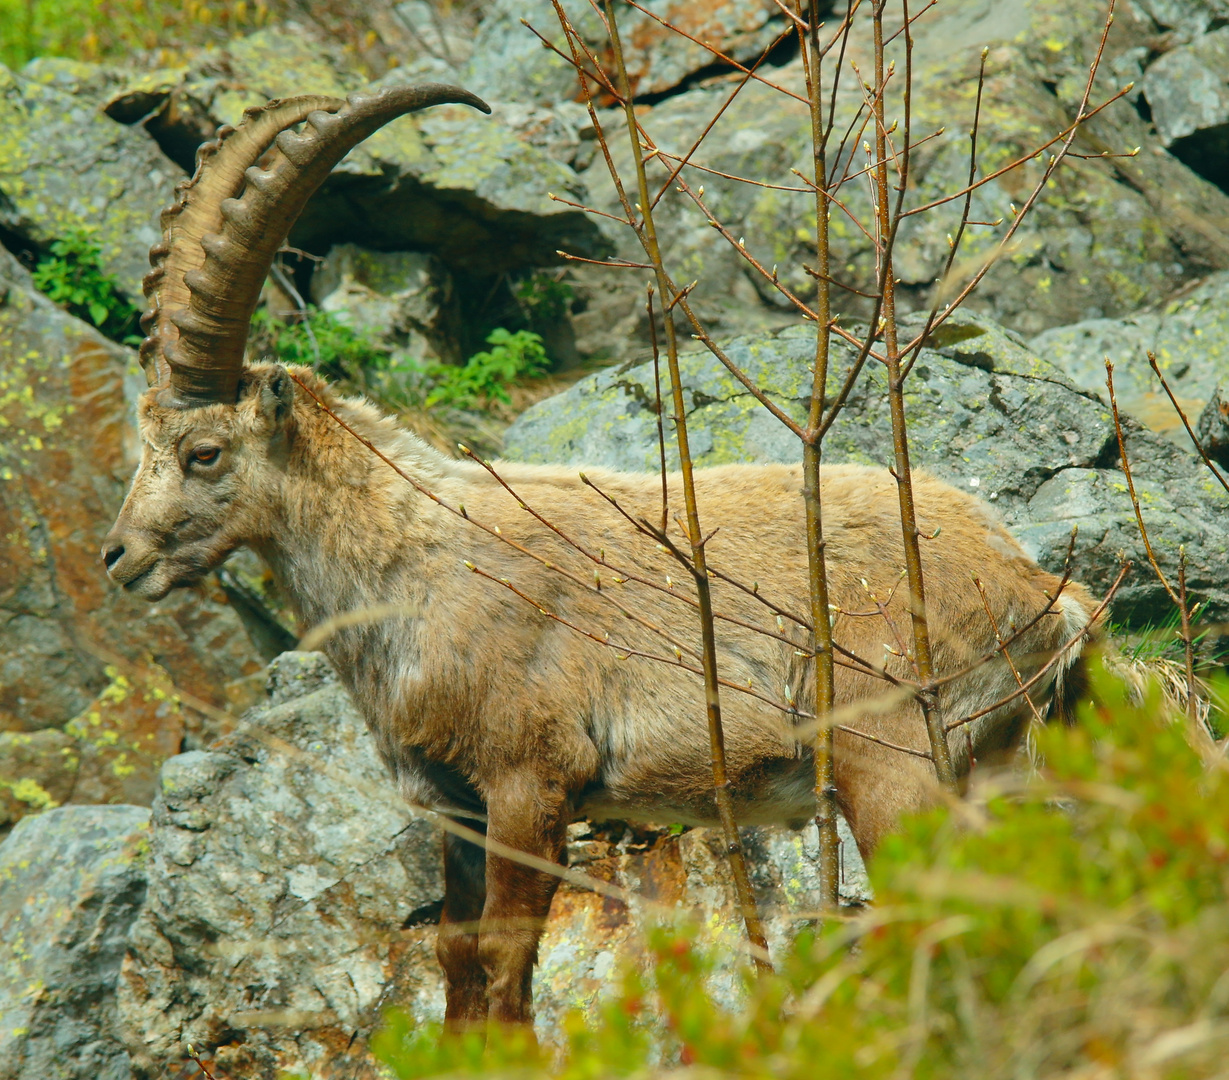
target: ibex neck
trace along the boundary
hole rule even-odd
[[[341,399],[331,392],[321,395],[328,409],[351,430],[347,430],[312,401],[296,403],[295,429],[273,534],[259,549],[305,626],[310,628],[338,615],[380,605],[408,602],[410,598],[400,595],[413,573],[412,563],[421,547],[415,535],[432,527],[423,517],[435,518],[434,506],[415,485],[431,490],[447,480],[453,464],[369,404]]]

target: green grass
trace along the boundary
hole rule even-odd
[[[36,56],[57,56],[89,61],[128,58],[134,51],[190,47],[224,39],[235,33],[263,25],[270,19],[270,4],[245,0],[85,0],[0,0],[0,62],[17,69]]]
[[[390,350],[370,336],[340,320],[329,312],[309,306],[305,318],[287,322],[272,316],[266,307],[258,309],[253,316],[249,334],[249,345],[255,355],[271,355],[285,363],[314,367],[331,379],[347,383],[365,393],[371,373],[387,368],[390,361]]]

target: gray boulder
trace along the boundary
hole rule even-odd
[[[618,8],[620,35],[628,56],[629,78],[637,95],[660,94],[678,87],[690,76],[714,65],[715,56],[698,42],[705,42],[741,63],[752,62],[784,32],[787,23],[779,7],[769,0],[693,0],[685,6],[671,0],[649,0],[641,6],[659,18],[669,20],[697,41],[668,30],[647,14],[627,6]],[[523,0],[495,0],[487,6],[463,79],[474,91],[493,100],[550,103],[580,98],[580,87],[571,63],[545,45],[522,21],[526,21],[565,55],[571,53],[552,6]],[[609,57],[611,46],[603,19],[586,0],[564,0],[562,6],[569,20],[594,52]]]
[[[117,1034],[115,992],[131,926],[144,899],[149,848],[149,810],[130,806],[66,807],[22,820],[0,847],[0,1080],[130,1080],[130,1056]]]
[[[1055,174],[1004,257],[990,270],[969,305],[1022,334],[1094,316],[1120,317],[1171,293],[1204,273],[1229,266],[1229,197],[1159,146],[1150,126],[1124,101],[1098,115],[1075,142],[1072,157]],[[913,157],[908,205],[919,206],[961,189],[968,177],[968,135],[980,50],[989,46],[978,157],[983,174],[1017,158],[1069,123],[1078,107],[1105,13],[1101,6],[1029,0],[1017,4],[968,3],[938,7],[921,15],[915,27],[913,137],[929,136]],[[693,190],[703,184],[708,208],[766,269],[778,264],[784,283],[805,299],[815,292],[802,263],[814,263],[813,198],[790,169],[812,169],[807,107],[758,83],[749,83],[716,123],[693,159],[699,165],[777,187],[757,187],[696,170],[683,172]],[[681,283],[699,279],[690,300],[716,334],[747,333],[778,326],[795,315],[686,197],[667,190],[656,211],[667,263]],[[625,361],[647,342],[640,274],[586,269],[595,301],[577,324],[582,347]],[[899,302],[907,309],[928,307],[959,217],[959,199],[905,220],[895,247]],[[1039,175],[1031,163],[978,189],[972,198],[971,220],[999,224],[969,228],[956,265],[965,279],[995,247]],[[672,155],[685,155],[736,84],[714,80],[655,103],[641,118],[654,143]],[[1120,10],[1109,38],[1097,100],[1139,74],[1156,27],[1129,8]],[[864,291],[874,278],[874,244],[842,211],[832,211],[833,274]],[[620,114],[602,114],[616,163],[630,185],[632,154]],[[618,200],[599,159],[584,176],[603,212],[618,213]],[[847,79],[837,101],[837,130],[842,133],[861,98],[856,79]],[[842,202],[865,223],[872,220],[865,184],[849,183],[842,190]],[[603,221],[623,257],[644,261],[631,231]],[[871,70],[866,27],[859,24],[848,53],[864,72]],[[848,317],[868,317],[868,301],[837,289],[833,301]],[[793,63],[772,71],[772,79],[796,92],[804,91],[800,66]],[[653,191],[666,181],[668,167],[657,159],[648,164]],[[1138,146],[1145,150],[1135,158],[1099,158]],[[902,114],[896,99],[889,105],[889,122]]]
[[[464,106],[442,107],[395,121],[351,152],[308,204],[291,235],[292,245],[323,252],[334,242],[352,242],[380,250],[429,250],[450,265],[489,278],[511,269],[557,262],[556,248],[596,255],[606,248],[599,232],[578,210],[548,198],[549,191],[583,204],[585,187],[569,163],[581,142],[577,128],[584,111],[571,104],[556,110],[513,104],[498,107],[490,119]],[[203,55],[186,69],[133,75],[130,82],[112,86],[105,104],[110,113],[145,127],[174,159],[189,165],[197,145],[224,123],[239,123],[244,109],[276,98],[309,92],[342,96],[370,85],[354,57],[305,26],[262,30]],[[374,86],[423,81],[424,77],[456,78],[412,65],[394,68]],[[128,136],[140,138],[138,126]]]
[[[0,66],[0,226],[40,249],[73,229],[89,229],[100,247],[103,266],[129,297],[141,297],[141,279],[148,270],[148,249],[162,235],[157,221],[161,208],[171,203],[173,188],[185,175],[144,133],[115,122],[101,110],[101,75],[89,65],[74,64],[66,82],[64,64],[42,61],[18,75]]]
[[[989,500],[1048,570],[1062,572],[1072,526],[1080,527],[1074,554],[1074,576],[1096,590],[1105,590],[1118,572],[1120,551],[1136,565],[1114,603],[1118,619],[1146,620],[1164,615],[1169,603],[1148,567],[1117,462],[1117,446],[1108,406],[1093,392],[1076,387],[1055,366],[1031,353],[1023,341],[983,317],[962,312],[947,322],[921,354],[905,388],[913,464]],[[658,457],[652,364],[628,365],[598,373],[528,410],[505,433],[505,455],[514,460],[656,471]],[[1186,545],[1191,593],[1210,602],[1210,612],[1229,612],[1229,499],[1193,456],[1126,417],[1127,445],[1154,547],[1166,572],[1176,574],[1179,545]],[[693,454],[697,466],[737,462],[800,461],[799,445],[706,350],[680,356]],[[769,334],[737,338],[726,343],[726,351],[779,404],[799,420],[805,413],[815,330],[800,326]],[[825,441],[825,460],[885,465],[891,463],[891,440],[885,381],[880,367],[870,365]],[[829,394],[836,392],[852,357],[848,348],[837,345]]]
[[[1229,31],[1222,27],[1168,51],[1148,67],[1143,84],[1143,91],[1150,107],[1157,133],[1168,148],[1199,131],[1219,127],[1229,121],[1229,84],[1226,80],[1226,64],[1229,59]]]
[[[139,1074],[156,1076],[180,1055],[185,1041],[217,1052],[223,1072],[272,1076],[280,1069],[315,1069],[375,1023],[391,995],[410,1003],[425,995],[427,1015],[440,990],[425,932],[411,930],[432,913],[443,890],[436,829],[402,803],[386,777],[368,732],[327,666],[311,655],[290,653],[273,664],[270,682],[275,699],[211,749],[180,755],[165,764],[155,805],[149,897],[135,928],[118,1001],[124,1032]]]
[[[455,363],[465,360],[460,354],[460,311],[451,276],[438,258],[419,252],[375,252],[350,244],[336,244],[311,275],[312,300],[340,321],[394,351],[406,353],[415,360],[440,359]]]
[[[1190,441],[1175,410],[1148,363],[1147,353],[1151,351],[1193,426],[1218,385],[1229,379],[1229,273],[1215,273],[1168,303],[1121,319],[1091,319],[1042,332],[1031,340],[1030,347],[1079,385],[1102,395],[1106,393],[1105,357],[1113,360],[1116,397],[1121,408],[1154,430],[1170,435],[1183,448],[1190,449]]]
[[[1175,4],[1166,6],[1185,10],[1185,19],[1176,10],[1157,20],[1164,25],[1174,25],[1174,32],[1161,45],[1170,47],[1148,67],[1142,81],[1142,91],[1161,142],[1171,153],[1223,189],[1229,184],[1229,76],[1225,73],[1229,57],[1229,29],[1225,25],[1226,8],[1220,0],[1206,4]]]
[[[1226,400],[1223,388],[1218,387],[1200,414],[1196,434],[1202,448],[1209,457],[1223,468],[1229,466],[1229,400]]]
[[[1206,32],[1215,24],[1229,17],[1229,4],[1222,0],[1133,0],[1133,6],[1149,17],[1161,28],[1174,32],[1178,39],[1184,41],[1193,39]]]

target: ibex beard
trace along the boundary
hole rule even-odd
[[[362,400],[345,399],[310,371],[242,360],[248,322],[269,264],[307,196],[350,147],[396,114],[444,101],[482,104],[457,88],[426,86],[349,99],[305,98],[270,104],[202,152],[197,174],[164,217],[165,240],[153,250],[143,359],[151,384],[140,405],[143,460],[102,554],[111,578],[151,602],[200,579],[242,545],[263,556],[305,627],[354,611],[396,604],[398,613],[340,627],[324,644],[408,800],[470,824],[494,841],[554,864],[565,860],[566,825],[581,816],[709,825],[716,822],[694,601],[673,557],[628,522],[661,515],[660,477],[590,470],[587,478],[627,513],[621,517],[571,470],[501,463],[502,485],[479,464],[446,459]],[[754,593],[712,578],[728,764],[739,821],[802,824],[815,813],[810,636],[804,621],[772,614],[805,610],[807,575],[801,470],[790,466],[726,466],[696,473],[710,568],[756,586]],[[932,652],[940,681],[933,704],[947,722],[985,711],[955,734],[952,751],[960,769],[1011,755],[1034,712],[1068,709],[1095,606],[1087,591],[1039,569],[979,500],[918,474],[914,494],[924,548]],[[895,482],[885,470],[833,465],[823,472],[822,489],[834,633],[839,646],[836,706],[852,719],[836,736],[836,795],[864,856],[901,815],[935,800],[926,733],[916,701],[875,671],[908,681],[908,651],[891,644],[908,625]],[[531,971],[558,877],[448,834],[443,842],[446,891],[438,938],[450,1025],[531,1021]],[[1005,634],[1017,626],[1009,655],[977,663],[996,648],[996,625]],[[599,573],[580,551],[603,552]],[[1040,672],[1028,698],[1014,691]],[[993,623],[971,578],[981,579]]]

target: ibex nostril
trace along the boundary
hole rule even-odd
[[[123,545],[115,545],[105,549],[103,553],[103,559],[107,570],[110,571],[125,553],[125,549]]]

